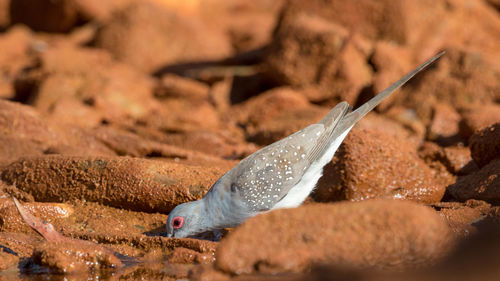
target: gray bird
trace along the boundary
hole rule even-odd
[[[354,111],[346,102],[342,102],[335,106],[322,120],[303,129],[281,140],[267,146],[247,157],[225,174],[212,186],[203,199],[182,204],[175,207],[168,217],[166,227],[168,237],[192,237],[201,233],[237,226],[247,219],[260,213],[280,208],[289,208],[299,206],[313,190],[322,174],[324,166],[331,161],[336,151],[352,127],[364,116],[419,72],[443,55],[443,51],[403,77]]]

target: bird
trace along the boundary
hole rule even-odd
[[[317,123],[308,126],[280,140],[260,149],[242,160],[234,167],[219,178],[212,186],[202,199],[177,205],[169,214],[166,223],[166,236],[179,238],[190,237],[198,238],[200,234],[210,232],[219,233],[222,229],[236,227],[249,218],[261,213],[283,208],[291,208],[299,206],[314,189],[323,172],[323,167],[330,162],[342,142],[349,132],[358,121],[418,73],[443,55],[444,50],[416,68],[362,105],[353,111],[351,106],[345,101],[338,104],[322,119]]]

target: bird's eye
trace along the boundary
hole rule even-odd
[[[184,220],[184,218],[182,217],[175,217],[172,221],[172,225],[174,229],[178,229],[182,227]]]

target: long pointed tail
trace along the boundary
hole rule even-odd
[[[421,71],[431,64],[443,55],[446,51],[443,51],[438,54],[404,76],[396,82],[394,83],[377,95],[348,115],[353,115],[354,119],[352,120],[354,124],[355,123],[368,113],[407,82],[414,76]]]

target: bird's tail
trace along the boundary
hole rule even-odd
[[[436,60],[444,54],[444,51],[435,56],[404,76],[396,82],[355,110],[351,112],[351,107],[345,102],[341,102],[336,106],[321,120],[317,123],[325,125],[325,131],[316,142],[317,144],[312,150],[308,157],[309,157],[311,161],[314,161],[323,155],[332,145],[336,146],[333,151],[338,147],[345,137],[350,129],[363,117],[418,73]]]
[[[346,115],[346,119],[349,118],[353,125],[363,117],[372,110],[384,100],[392,94],[398,89],[411,79],[411,78],[431,64],[443,55],[446,51],[443,51],[438,54],[427,61],[412,71],[408,73],[404,76],[377,95],[351,113]]]

